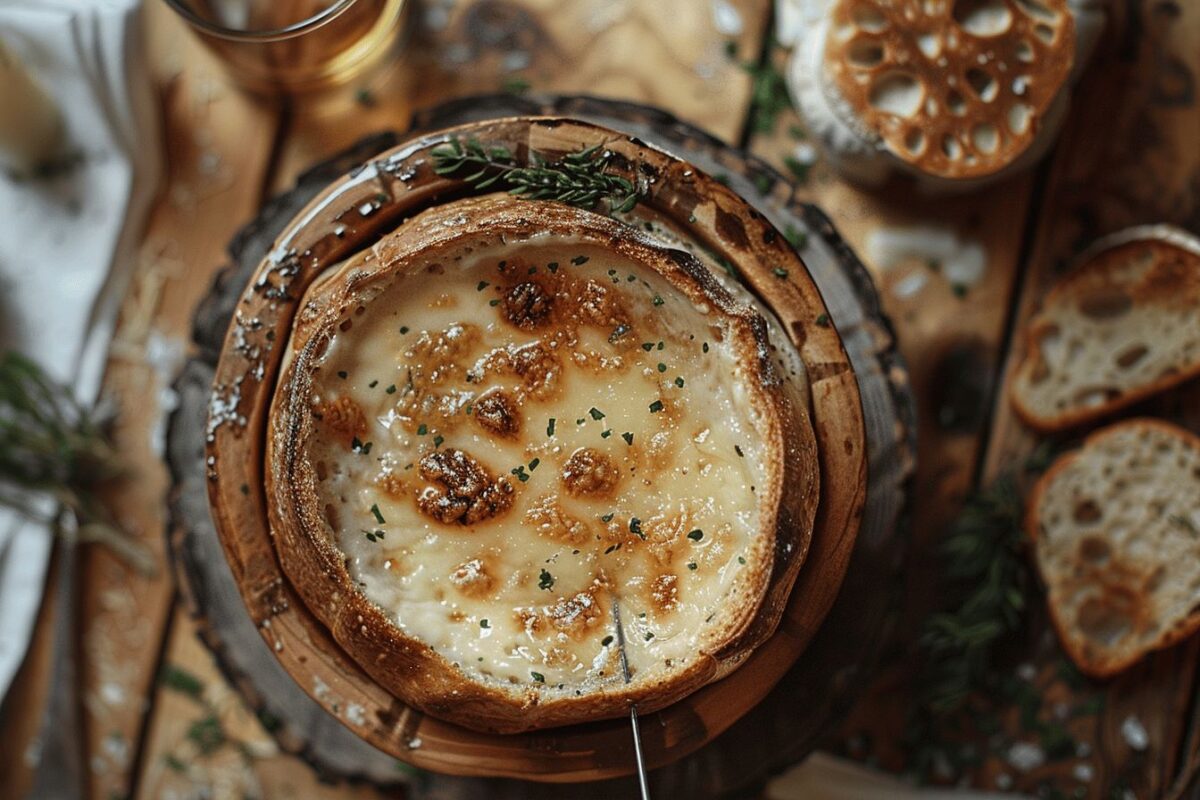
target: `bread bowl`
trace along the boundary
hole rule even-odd
[[[426,712],[474,729],[512,732],[624,715],[632,702],[647,712],[663,707],[730,672],[774,630],[811,538],[820,482],[803,363],[752,305],[733,296],[694,255],[667,247],[608,217],[566,206],[493,195],[437,205],[314,282],[301,304],[271,408],[265,477],[270,517],[280,563],[306,604],[352,658],[385,689]],[[631,679],[626,685],[618,668],[613,601],[620,598]]]

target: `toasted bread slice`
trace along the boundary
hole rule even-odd
[[[1037,564],[1046,585],[1051,616],[1065,650],[1082,671],[1096,677],[1108,677],[1127,668],[1151,651],[1172,645],[1200,627],[1200,437],[1172,424],[1150,419],[1137,419],[1116,424],[1089,436],[1081,449],[1058,459],[1034,488],[1027,511],[1027,529],[1035,547]]]
[[[1049,433],[1093,420],[1200,374],[1200,240],[1186,232],[1166,226],[1141,226],[1105,238],[1082,257],[1081,264],[1052,289],[1025,330],[1022,356],[1011,385],[1011,399],[1018,414],[1032,427]]]

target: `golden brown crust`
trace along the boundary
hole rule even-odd
[[[1151,647],[1126,649],[1123,656],[1109,656],[1084,646],[1085,639],[1074,634],[1071,621],[1063,618],[1053,600],[1052,592],[1047,594],[1050,618],[1059,639],[1072,661],[1086,674],[1099,679],[1111,678],[1138,662],[1150,651],[1170,647],[1200,630],[1200,611],[1194,612],[1160,635]],[[1059,476],[1085,455],[1088,449],[1113,436],[1128,431],[1152,429],[1183,440],[1193,449],[1200,451],[1200,437],[1181,427],[1156,418],[1134,418],[1111,425],[1091,433],[1078,449],[1059,457],[1045,472],[1030,491],[1025,513],[1024,525],[1027,536],[1036,549],[1041,527],[1039,511],[1044,494],[1053,486]],[[1105,608],[1097,608],[1097,614],[1110,607],[1139,624],[1148,622],[1149,609],[1144,595],[1147,576],[1141,572],[1119,564],[1109,564],[1107,569],[1112,575],[1097,575],[1094,569],[1078,580],[1097,580],[1102,590],[1095,600]],[[1043,573],[1043,584],[1050,584],[1048,577]],[[1036,559],[1040,571],[1042,565],[1040,559]]]
[[[1012,0],[931,3],[920,0],[838,0],[831,10],[824,63],[840,104],[869,137],[880,139],[893,155],[923,172],[947,178],[974,178],[996,173],[1017,159],[1034,142],[1040,122],[1066,81],[1074,61],[1074,20],[1065,0],[1040,0],[1037,7]]]
[[[1097,420],[1200,375],[1200,358],[1152,381],[1111,394],[1104,402],[1090,407],[1079,407],[1051,416],[1034,409],[1025,395],[1028,386],[1046,367],[1042,353],[1042,338],[1056,331],[1056,323],[1050,314],[1056,305],[1075,300],[1086,313],[1088,305],[1096,315],[1105,314],[1105,304],[1127,303],[1131,306],[1194,307],[1200,303],[1200,243],[1189,234],[1163,226],[1144,226],[1115,234],[1099,241],[1080,258],[1078,265],[1056,283],[1042,300],[1041,309],[1027,324],[1022,336],[1021,355],[1009,388],[1009,397],[1015,412],[1026,425],[1042,433],[1055,433]],[[1154,260],[1142,275],[1131,280],[1121,273],[1136,250],[1148,251]]]
[[[811,539],[818,483],[815,439],[806,407],[794,401],[798,394],[772,364],[763,318],[734,301],[699,262],[682,252],[662,250],[625,225],[570,207],[492,196],[451,203],[418,216],[310,292],[296,324],[286,363],[272,404],[268,440],[266,484],[271,525],[282,568],[314,614],[329,628],[337,642],[382,686],[425,712],[477,729],[511,732],[623,715],[632,701],[648,711],[666,706],[732,669],[774,630],[784,606],[777,597],[785,597]],[[744,602],[732,604],[711,648],[666,680],[650,677],[626,686],[608,688],[573,697],[533,688],[485,683],[471,679],[427,645],[405,634],[353,584],[317,501],[312,466],[305,458],[304,442],[315,432],[308,404],[311,365],[329,344],[333,323],[348,304],[368,301],[377,278],[404,267],[416,253],[431,257],[472,237],[480,241],[517,240],[550,230],[610,248],[653,269],[694,302],[706,304],[725,319],[735,342],[744,382],[761,417],[761,430],[766,446],[765,481],[759,492],[761,531],[753,543],[735,589]],[[498,482],[472,472],[459,482],[457,465],[431,464],[430,469],[446,476],[444,502],[432,504],[431,509],[471,513],[475,499],[490,490],[503,495]],[[510,291],[504,311],[513,325],[538,325],[552,310],[536,290]],[[541,387],[541,358],[507,358],[505,367]],[[590,613],[608,614],[604,593],[598,594]],[[482,503],[484,512],[503,513],[502,504]],[[558,532],[560,519],[545,522]]]

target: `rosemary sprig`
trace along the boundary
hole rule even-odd
[[[154,558],[144,547],[118,527],[94,494],[99,487],[122,474],[119,458],[108,437],[109,417],[82,406],[67,388],[52,381],[33,361],[11,351],[0,357],[0,504],[50,526],[56,532],[62,532],[68,515],[73,518],[80,541],[100,542],[146,575],[155,572]],[[56,503],[57,510],[49,516],[40,508],[39,497],[49,497]]]
[[[464,141],[456,137],[432,151],[434,170],[438,175],[448,176],[468,172],[460,178],[478,190],[494,186],[507,189],[510,194],[528,199],[558,201],[590,210],[603,200],[612,213],[629,212],[637,203],[639,195],[636,185],[624,177],[607,171],[615,153],[596,145],[566,155],[556,161],[549,161],[536,152],[530,151],[528,164],[520,165],[507,147],[492,145],[487,147],[472,137]]]

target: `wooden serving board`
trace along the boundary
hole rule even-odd
[[[420,117],[417,126],[437,128],[483,117],[542,114],[590,119],[668,149],[712,174],[721,175],[780,230],[792,228],[810,235],[802,256],[821,293],[808,296],[802,282],[782,282],[767,271],[742,277],[786,322],[811,321],[828,306],[846,351],[831,328],[792,325],[792,333],[809,332],[800,345],[813,374],[817,423],[826,473],[843,477],[823,493],[820,520],[809,562],[824,566],[803,571],[784,622],[774,638],[731,677],[642,722],[652,764],[664,763],[701,747],[688,758],[654,774],[660,791],[687,791],[689,796],[733,789],[803,753],[852,697],[880,645],[894,599],[891,591],[905,540],[897,531],[912,465],[912,409],[906,381],[868,276],[817,209],[796,203],[787,184],[767,167],[654,109],[587,98],[523,100],[504,95],[455,103]],[[334,178],[398,141],[385,133],[303,175],[295,188],[270,204],[230,247],[235,264],[222,275],[195,319],[199,355],[189,363],[178,385],[182,403],[171,425],[169,458],[176,483],[174,553],[189,604],[221,665],[254,707],[283,722],[278,733],[284,749],[302,753],[327,774],[360,776],[377,782],[397,778],[396,764],[337,723],[336,717],[374,744],[412,763],[441,771],[573,781],[626,774],[631,766],[628,725],[620,720],[514,737],[487,737],[425,718],[386,696],[350,664],[291,594],[257,515],[255,419],[247,420],[244,464],[217,464],[217,492],[237,491],[250,512],[225,519],[226,548],[238,578],[227,569],[207,514],[205,498],[210,482],[203,452],[209,386],[226,326],[259,263],[287,222]],[[543,137],[536,149],[573,149],[597,131],[576,123],[531,128],[508,120],[483,129],[489,142],[509,136]],[[737,723],[740,714],[784,676],[774,695]],[[348,192],[373,191],[367,179],[349,178]],[[844,599],[834,604],[842,571],[849,564]],[[261,622],[253,623],[238,595],[239,588]],[[869,457],[871,480],[865,495],[860,484]],[[824,635],[812,636],[831,605]],[[311,679],[301,690],[286,673]],[[763,747],[763,730],[775,733],[770,747]],[[712,745],[702,746],[731,725],[731,730]],[[789,672],[787,667],[807,647],[803,660]],[[218,376],[227,394],[229,376]],[[852,399],[860,394],[863,415]]]

